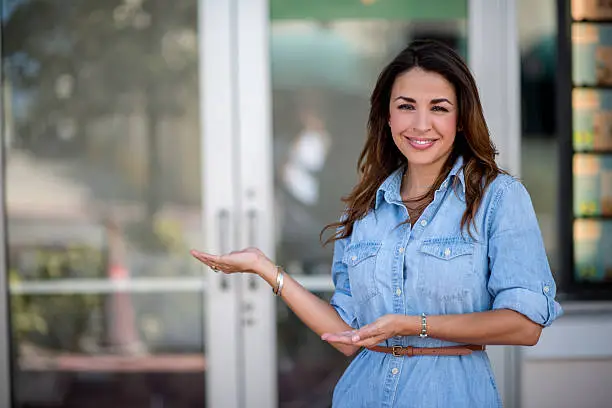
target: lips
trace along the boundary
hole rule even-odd
[[[407,138],[408,141],[410,145],[414,148],[418,150],[425,150],[429,148],[434,145],[437,140],[437,139],[415,138]]]

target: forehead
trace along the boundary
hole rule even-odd
[[[454,101],[456,97],[454,88],[448,80],[438,73],[426,71],[419,68],[416,68],[397,76],[392,87],[392,99],[398,96],[410,97],[414,99],[427,99],[429,100],[442,97]]]

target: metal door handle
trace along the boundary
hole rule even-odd
[[[218,229],[219,249],[221,254],[225,254],[229,252],[230,244],[229,240],[230,238],[230,214],[227,209],[223,209],[219,211],[218,218]],[[220,279],[220,287],[222,291],[226,291],[229,289],[229,285],[228,276],[224,274],[221,274]]]
[[[247,210],[247,224],[248,228],[247,233],[248,245],[251,247],[255,247],[257,244],[256,240],[257,234],[256,230],[258,221],[258,215],[257,210],[253,209]],[[250,274],[248,280],[248,286],[249,290],[254,291],[257,289],[259,282],[256,276]]]

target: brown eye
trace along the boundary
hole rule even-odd
[[[448,112],[448,109],[444,108],[446,107],[438,106],[433,106],[432,109],[432,111],[441,112]]]

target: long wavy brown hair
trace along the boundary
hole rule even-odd
[[[354,223],[374,208],[376,193],[379,187],[389,175],[401,166],[406,165],[407,160],[394,143],[388,123],[391,93],[396,77],[416,67],[439,74],[453,85],[458,100],[458,129],[452,151],[431,189],[419,199],[427,205],[433,200],[434,194],[449,173],[458,157],[463,155],[464,163],[466,209],[461,220],[461,229],[467,225],[468,233],[472,235],[469,227],[472,223],[475,229],[474,218],[486,189],[499,173],[503,173],[495,163],[496,149],[492,142],[484,116],[475,80],[466,64],[458,54],[450,47],[432,40],[419,40],[413,42],[390,62],[380,74],[370,99],[371,104],[367,128],[367,139],[359,158],[357,168],[360,180],[349,195],[341,199],[346,205],[346,211],[340,221],[326,225],[321,232],[321,241],[326,230],[332,229],[336,232],[325,241],[324,245],[351,235]]]

